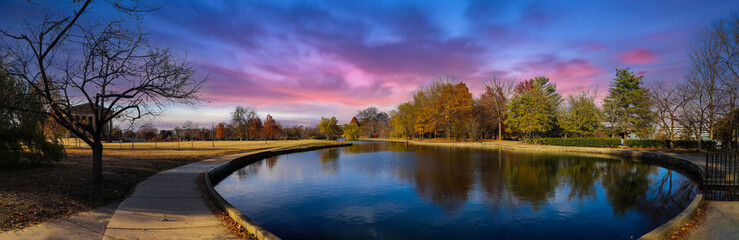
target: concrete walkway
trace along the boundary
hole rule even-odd
[[[172,169],[156,174],[138,185],[134,193],[120,204],[108,224],[103,239],[235,239],[236,237],[226,228],[224,223],[212,213],[204,199],[197,183],[197,178],[202,172],[228,161],[234,158],[228,157],[223,157],[202,161]]]
[[[697,240],[704,239],[708,240],[719,239],[739,239],[739,202],[715,201],[711,201],[708,205],[704,216],[698,223],[697,228],[689,230],[683,235],[683,239],[693,239]]]

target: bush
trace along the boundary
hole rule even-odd
[[[529,139],[525,140],[526,143],[541,144],[545,145],[566,146],[593,147],[607,147],[614,148],[620,146],[620,139],[614,138],[540,138],[538,139]]]
[[[701,147],[704,149],[708,149],[715,148],[716,146],[716,142],[712,141],[702,141],[701,143]]]
[[[676,140],[671,143],[673,143],[673,147],[676,148],[693,149],[698,147],[698,143],[697,141],[689,140]]]
[[[34,165],[45,162],[57,162],[63,160],[66,155],[64,147],[59,141],[47,139],[42,130],[41,124],[31,123],[25,123],[21,125],[0,127],[0,157],[0,166]]]
[[[697,149],[699,144],[698,141],[694,140],[676,140],[674,141],[673,142],[673,146],[674,148],[693,149]],[[701,147],[702,149],[706,149],[715,148],[716,144],[716,142],[712,141],[702,141],[701,143]]]
[[[596,147],[607,147],[614,148],[620,146],[620,139],[616,138],[541,138],[537,139],[525,139],[524,142],[531,144],[536,144],[562,146]],[[634,148],[655,148],[666,149],[670,148],[670,140],[640,139],[627,139],[624,143],[626,146]],[[674,148],[693,149],[698,149],[698,141],[692,140],[676,140],[672,142]],[[701,141],[701,149],[710,149],[716,147],[716,142],[712,141]]]
[[[625,145],[629,147],[636,148],[655,148],[666,149],[670,147],[670,145],[669,140],[665,140],[645,139],[629,139],[625,140]]]

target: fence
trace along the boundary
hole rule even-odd
[[[710,151],[706,154],[706,173],[703,184],[706,200],[739,201],[739,151],[735,150],[716,150]]]

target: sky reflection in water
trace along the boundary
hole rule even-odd
[[[268,230],[285,239],[475,239],[486,238],[509,239],[513,238],[624,239],[639,236],[657,227],[676,215],[689,204],[697,190],[687,177],[665,168],[612,158],[577,155],[549,154],[463,148],[416,146],[399,143],[362,143],[349,147],[283,155],[256,162],[237,171],[215,187],[230,203]]]

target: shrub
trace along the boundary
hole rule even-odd
[[[538,139],[529,139],[525,140],[526,143],[541,144],[545,145],[566,146],[593,147],[607,147],[614,148],[620,146],[620,139],[614,138],[540,138]]]
[[[698,141],[694,140],[676,140],[674,141],[673,142],[673,147],[676,148],[693,149],[697,149],[699,144]],[[701,144],[701,148],[706,149],[715,148],[716,144],[716,142],[712,141],[702,141]]]
[[[47,139],[43,132],[40,124],[32,123],[24,123],[26,124],[11,126],[4,126],[0,127],[0,157],[0,166],[32,165],[47,162],[57,162],[63,160],[66,155],[64,147],[59,141]]]
[[[698,147],[698,142],[693,140],[677,140],[673,141],[673,147],[676,148],[693,149]]]
[[[716,146],[716,142],[712,141],[703,141],[701,142],[701,146],[704,150],[705,149],[715,148]]]
[[[668,140],[643,139],[628,139],[626,140],[625,141],[625,145],[629,147],[636,148],[658,148],[665,149],[669,148],[670,145]]]

